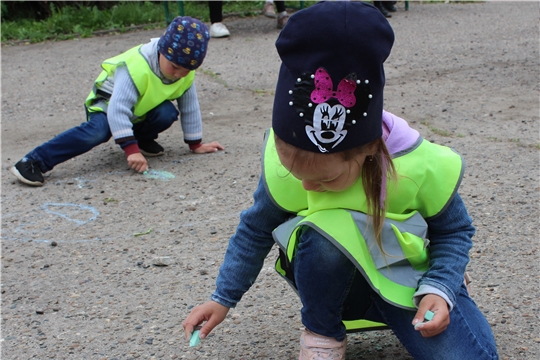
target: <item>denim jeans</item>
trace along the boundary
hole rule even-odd
[[[301,312],[303,324],[311,331],[326,336],[335,338],[340,341],[346,336],[342,319],[350,320],[359,318],[386,323],[414,358],[430,360],[498,359],[494,337],[488,323],[474,302],[468,295],[466,287],[462,284],[454,308],[450,313],[450,324],[444,332],[435,337],[425,338],[411,325],[416,312],[396,307],[388,303],[372,290],[368,283],[345,255],[327,239],[311,228],[305,227],[300,236],[296,254],[292,264],[298,292],[303,304]]]
[[[310,228],[302,228],[297,251],[292,263],[295,280],[303,306],[301,312],[303,324],[312,331],[341,340],[345,337],[345,328],[341,321],[358,318],[387,323],[402,343],[416,359],[498,359],[495,344],[490,327],[483,315],[468,295],[463,284],[463,273],[468,261],[467,254],[471,244],[471,221],[461,198],[457,194],[447,208],[435,219],[427,220],[431,243],[431,263],[430,270],[421,281],[446,291],[455,306],[450,313],[451,323],[443,333],[431,338],[423,338],[419,332],[414,330],[412,323],[415,312],[395,307],[382,300],[372,289],[347,258],[325,238]],[[211,299],[227,307],[235,307],[257,278],[266,257],[274,245],[272,231],[293,216],[276,206],[267,194],[264,184],[261,180],[255,192],[253,206],[242,212],[236,232],[231,238],[216,283],[216,291],[212,294]]]
[[[89,114],[87,121],[58,135],[29,152],[25,157],[37,161],[42,172],[46,172],[51,170],[57,165],[70,159],[87,152],[97,146],[108,141],[112,135],[109,126],[106,113],[100,112],[94,112]],[[170,101],[166,101],[161,104],[147,113],[144,121],[134,124],[133,129],[135,138],[139,140],[146,139],[157,139],[159,133],[169,128],[178,118],[179,113],[175,106]]]

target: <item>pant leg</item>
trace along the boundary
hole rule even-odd
[[[292,264],[296,286],[303,305],[301,312],[303,325],[311,331],[324,336],[333,337],[340,341],[344,339],[346,335],[345,327],[342,321],[343,304],[348,294],[355,275],[356,270],[354,266],[342,252],[319,233],[308,227],[304,227],[299,237],[296,251]]]
[[[177,120],[178,120],[179,112],[171,101],[166,100],[166,101],[156,107],[147,113],[144,121],[134,124],[133,127],[134,135],[137,140],[154,140],[158,138],[158,134],[166,130]]]
[[[42,172],[46,172],[51,170],[57,165],[68,160],[84,153],[99,145],[108,141],[112,136],[105,113],[99,112],[89,114],[89,120],[76,127],[70,129],[60,134],[32,150],[26,157],[37,161]]]
[[[209,11],[209,15],[211,24],[218,22],[222,22],[222,8],[223,2],[221,1],[208,1]]]
[[[374,296],[375,309],[383,319],[391,328],[400,341],[416,360],[460,360],[464,359],[487,360],[493,360],[498,358],[494,336],[488,323],[483,315],[474,302],[468,295],[465,285],[462,285],[455,307],[450,313],[450,324],[444,332],[434,337],[424,338],[419,331],[414,330],[412,321],[416,312],[395,307],[387,303],[378,296]]]
[[[278,0],[274,1],[274,4],[278,13],[280,13],[284,11],[286,11],[285,1],[276,1]]]

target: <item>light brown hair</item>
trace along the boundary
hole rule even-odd
[[[361,154],[370,153],[374,154],[368,155],[362,166],[361,173],[362,181],[367,203],[367,214],[371,220],[371,223],[377,243],[382,252],[385,253],[383,248],[381,235],[385,217],[386,183],[387,179],[392,181],[397,178],[396,171],[391,157],[383,139],[379,138],[369,143],[352,149],[330,154],[326,154],[323,156],[334,156],[346,161],[352,161]],[[316,153],[297,148],[283,141],[276,135],[275,137],[276,147],[284,150],[293,157],[293,166],[296,161],[306,164],[314,161]]]

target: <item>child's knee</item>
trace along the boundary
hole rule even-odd
[[[170,101],[165,101],[159,106],[155,109],[156,113],[155,116],[156,118],[161,120],[162,121],[171,123],[177,120],[178,120],[179,112],[172,102]]]
[[[310,261],[318,266],[326,269],[330,269],[343,266],[344,262],[349,261],[347,257],[343,254],[339,248],[335,246],[332,242],[312,228],[306,228],[303,232],[299,240],[300,240],[299,249],[305,252],[309,253],[309,257]]]

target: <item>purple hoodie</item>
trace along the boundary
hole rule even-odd
[[[410,127],[405,120],[387,111],[383,110],[383,138],[390,153],[391,154],[395,154],[407,149],[413,145],[417,141],[420,136],[418,131]]]

